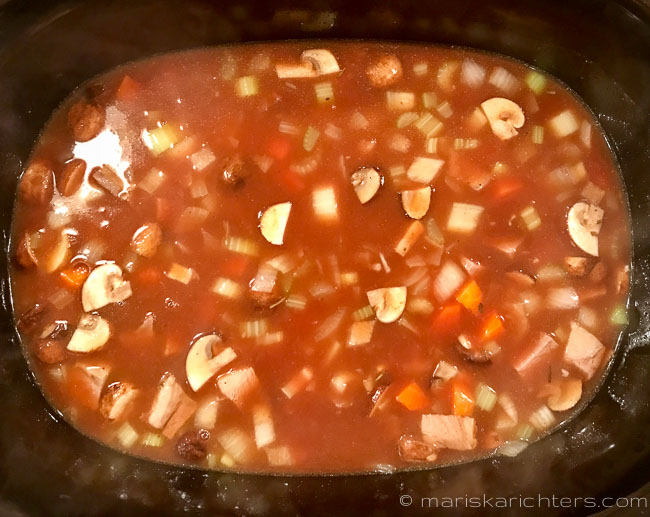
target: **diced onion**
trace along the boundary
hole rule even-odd
[[[192,198],[196,199],[204,197],[208,194],[208,190],[205,181],[202,177],[195,176],[192,180],[192,183],[190,187],[190,194]]]
[[[259,268],[250,285],[252,291],[263,293],[270,293],[274,290],[277,278],[278,270],[267,263],[262,263]]]
[[[125,422],[118,430],[116,435],[119,442],[123,447],[128,449],[134,445],[138,441],[139,435],[128,422]]]
[[[217,294],[226,298],[232,299],[236,299],[240,297],[242,293],[242,289],[239,284],[227,278],[220,277],[216,279],[216,280],[212,288],[212,291]]]
[[[160,447],[163,445],[165,438],[161,434],[149,432],[144,434],[141,441],[142,445],[149,447]]]
[[[295,395],[304,389],[313,378],[313,371],[308,367],[304,367],[285,384],[281,389],[281,390],[288,399],[292,399]]]
[[[352,115],[350,119],[350,128],[358,130],[363,130],[368,128],[370,124],[368,119],[364,115],[358,111],[355,111]]]
[[[465,280],[465,275],[461,269],[457,265],[450,261],[447,261],[441,268],[433,283],[433,292],[436,298],[440,303],[444,302],[457,292]]]
[[[321,219],[326,221],[330,221],[338,219],[338,204],[336,198],[335,191],[332,186],[327,186],[323,187],[320,187],[314,190],[312,194],[312,204],[316,215]]]
[[[419,118],[418,114],[414,112],[406,112],[399,115],[397,119],[396,124],[397,128],[400,129],[406,127]]]
[[[284,332],[280,330],[275,332],[267,333],[256,338],[256,344],[261,345],[270,345],[279,343],[284,340]]]
[[[210,430],[214,428],[216,424],[218,413],[218,402],[215,400],[210,400],[200,405],[197,410],[194,416],[194,423],[195,427]]]
[[[422,95],[422,102],[425,109],[429,109],[435,107],[437,104],[437,97],[435,93],[433,92],[424,92]]]
[[[416,63],[413,67],[413,71],[416,76],[423,76],[427,74],[428,72],[428,64],[424,62],[419,62],[421,63]]]
[[[484,83],[486,73],[484,68],[471,59],[463,61],[461,68],[461,80],[470,87],[477,87]]]
[[[322,298],[332,294],[335,292],[335,288],[331,285],[325,282],[318,282],[314,284],[308,289],[313,298]]]
[[[152,168],[145,176],[144,178],[137,183],[138,187],[149,194],[152,194],[161,186],[165,179],[165,174],[161,170],[156,168]]]
[[[190,156],[190,160],[192,163],[194,171],[201,171],[213,163],[216,159],[214,153],[207,147],[205,147]]]
[[[387,91],[386,94],[387,105],[389,109],[394,110],[410,110],[414,108],[415,104],[415,97],[414,93],[410,92]]]
[[[454,202],[451,210],[447,224],[447,230],[462,233],[472,233],[478,225],[479,219],[484,209],[482,206],[465,203]]]
[[[519,83],[515,76],[505,69],[501,67],[495,67],[489,77],[488,82],[506,93],[510,94],[517,90]]]
[[[224,430],[217,434],[217,440],[226,453],[235,461],[239,463],[246,463],[254,452],[254,445],[248,434],[244,431],[238,428],[232,427]],[[224,458],[222,456],[222,464]]]
[[[496,449],[497,454],[508,457],[514,457],[518,455],[525,450],[529,446],[528,442],[520,440],[513,441],[507,442]]]
[[[192,228],[200,225],[206,220],[209,215],[209,211],[204,208],[196,206],[188,206],[181,214],[178,220],[178,226],[186,228]]]
[[[568,310],[577,308],[579,304],[579,298],[574,288],[570,287],[561,287],[557,288],[553,288],[549,289],[547,297],[547,306],[553,309]]]
[[[333,334],[340,326],[343,320],[346,310],[341,308],[331,315],[324,320],[316,330],[314,334],[314,340],[317,342],[321,341],[327,338]]]

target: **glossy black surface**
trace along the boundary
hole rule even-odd
[[[650,499],[650,295],[650,179],[650,4],[640,1],[499,1],[339,2],[324,0],[301,6],[250,0],[239,2],[61,2],[10,1],[0,2],[0,218],[5,249],[17,175],[48,115],[75,86],[94,75],[129,60],[176,49],[235,42],[295,38],[373,38],[458,44],[507,54],[543,68],[567,83],[592,107],[609,136],[620,161],[628,190],[634,223],[635,272],[633,289],[634,321],[605,384],[593,403],[570,425],[535,444],[514,459],[501,458],[421,472],[351,477],[280,477],[208,473],[167,467],[122,455],[81,436],[53,415],[32,379],[18,347],[12,327],[5,263],[1,264],[3,305],[0,328],[0,515],[114,515],[392,515],[434,514],[457,498],[456,508],[441,511],[453,515],[584,515],[603,508],[591,506],[602,498],[624,496],[638,490]],[[636,508],[625,511],[630,515],[644,515],[649,511]],[[577,504],[560,501],[561,497],[582,498]],[[508,508],[496,508],[509,497],[514,497]]]

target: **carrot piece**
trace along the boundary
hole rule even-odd
[[[234,255],[229,258],[227,262],[223,265],[222,270],[224,276],[233,277],[241,277],[245,272],[249,262],[247,257],[243,255]]]
[[[477,314],[482,300],[482,292],[475,280],[471,279],[461,288],[456,297],[457,301],[469,310],[475,314]]]
[[[493,339],[499,335],[505,330],[503,324],[503,317],[495,312],[492,312],[485,318],[481,333],[481,338],[485,341]]]
[[[452,383],[452,406],[454,415],[461,416],[469,416],[472,414],[474,406],[474,402],[472,394],[468,386],[463,380],[455,379]]]
[[[400,393],[396,396],[396,400],[406,407],[408,409],[412,411],[421,410],[425,408],[429,405],[429,399],[416,382],[412,382],[400,391]]]
[[[293,193],[297,193],[301,191],[305,188],[305,184],[302,178],[297,174],[290,171],[287,171],[280,173],[280,181],[289,191]]]
[[[161,280],[162,274],[160,270],[153,267],[148,267],[141,270],[137,273],[137,278],[139,283],[146,284],[154,284]]]
[[[267,153],[272,157],[278,160],[282,160],[286,158],[289,153],[291,147],[290,143],[287,139],[283,138],[276,137],[269,141],[267,145]]]
[[[498,201],[510,196],[516,192],[524,186],[521,180],[516,178],[504,178],[494,183],[493,194],[493,198]]]
[[[461,307],[459,304],[453,303],[442,308],[435,316],[432,323],[432,329],[434,333],[445,336],[452,334],[460,325],[461,315]]]
[[[134,98],[137,94],[140,88],[140,85],[128,75],[125,75],[122,80],[116,92],[116,98],[119,100],[128,100]]]
[[[60,273],[60,277],[68,287],[77,288],[83,284],[90,271],[89,267],[86,263],[81,262],[72,265]]]

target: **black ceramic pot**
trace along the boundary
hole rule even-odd
[[[642,0],[526,1],[419,0],[396,2],[319,0],[302,4],[251,0],[210,2],[197,0],[100,2],[0,0],[0,222],[6,251],[16,179],[42,126],[58,103],[79,83],[122,62],[171,50],[246,41],[298,38],[371,38],[464,45],[510,55],[545,69],[571,86],[595,111],[620,161],[630,201],[634,233],[633,320],[606,381],[596,398],[575,420],[513,458],[488,459],[457,466],[411,472],[359,476],[285,477],[228,474],[169,467],[125,456],[84,437],[55,416],[36,387],[18,347],[12,324],[5,254],[1,263],[0,354],[0,516],[291,515],[528,515],[582,515],[600,512],[633,515],[650,514],[650,259],[650,3]]]

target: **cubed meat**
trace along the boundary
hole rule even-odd
[[[259,382],[253,367],[239,369],[230,371],[220,376],[217,382],[219,388],[223,394],[225,396],[239,407],[241,408],[259,387]]]
[[[552,337],[545,333],[540,333],[535,336],[532,343],[515,359],[513,364],[514,368],[520,375],[524,375],[529,372],[532,367],[539,364],[542,360],[549,357],[550,352],[558,348],[558,343]]]
[[[150,411],[147,417],[147,421],[153,428],[162,429],[176,409],[180,403],[183,392],[174,375],[170,373],[166,373],[161,379]]]
[[[52,197],[54,186],[54,181],[53,170],[47,162],[36,159],[28,166],[20,180],[18,190],[21,199],[32,204],[44,204],[49,202]]]
[[[586,379],[590,379],[594,375],[601,364],[604,354],[605,348],[599,340],[592,334],[576,323],[571,323],[571,330],[564,355],[564,360],[573,365],[585,375]]]
[[[164,427],[162,434],[169,439],[173,438],[185,424],[195,413],[198,405],[195,401],[183,392],[181,392],[180,401],[177,408],[171,416]]]
[[[470,417],[452,415],[432,414],[423,414],[421,420],[421,430],[425,442],[437,447],[459,450],[470,450],[476,448],[477,444],[476,434],[477,428],[474,418]]]
[[[125,382],[114,382],[108,386],[100,402],[100,413],[109,420],[118,420],[122,418],[132,406],[133,401],[138,396],[138,391],[131,383]]]

